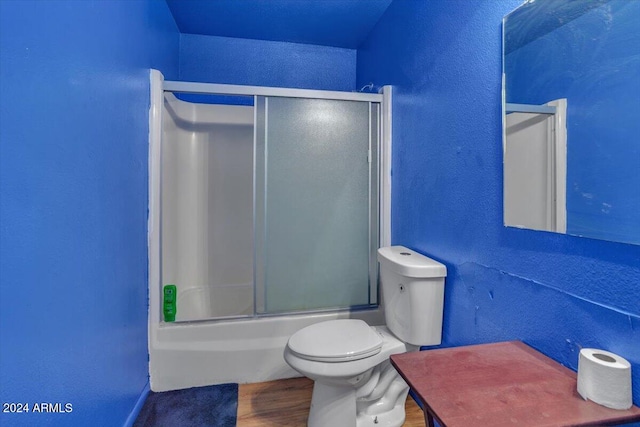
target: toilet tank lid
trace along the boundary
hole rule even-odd
[[[418,278],[435,278],[446,277],[446,266],[438,262],[419,253],[402,246],[392,246],[378,249],[378,260],[382,267],[388,268],[396,273],[407,277]]]

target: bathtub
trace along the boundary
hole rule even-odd
[[[380,309],[373,310],[324,312],[322,313],[197,322],[173,323],[155,323],[150,325],[149,347],[150,351],[150,380],[151,390],[158,392],[192,387],[226,383],[252,383],[301,376],[286,364],[282,355],[288,339],[295,331],[311,324],[321,321],[343,318],[359,318],[371,325],[382,325],[384,317]]]

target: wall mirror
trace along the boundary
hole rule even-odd
[[[504,225],[508,226],[548,231],[640,245],[640,24],[640,0],[529,0],[503,19],[503,83]]]

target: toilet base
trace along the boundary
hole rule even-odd
[[[357,427],[356,420],[356,395],[355,388],[328,384],[315,381],[312,394],[312,398],[307,425],[309,427],[328,427],[332,426],[351,427]]]
[[[405,420],[405,404],[409,389],[407,385],[387,360],[374,368],[372,372],[357,379],[362,381],[359,387],[346,383],[340,384],[323,382],[316,380],[313,389],[311,406],[307,426],[312,427],[401,427]]]
[[[404,423],[406,417],[404,405],[394,407],[393,409],[387,412],[375,415],[358,414],[356,426],[359,427],[401,427]]]
[[[374,379],[376,369],[380,372],[379,378],[375,387],[371,392],[357,399],[357,427],[401,427],[405,420],[405,405],[409,390],[408,386],[389,362],[390,361],[386,361],[374,369]]]

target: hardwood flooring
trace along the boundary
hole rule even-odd
[[[305,427],[312,394],[313,382],[306,377],[281,380],[251,384],[239,384],[237,427]],[[411,397],[407,397],[405,427],[425,427],[423,412]]]

